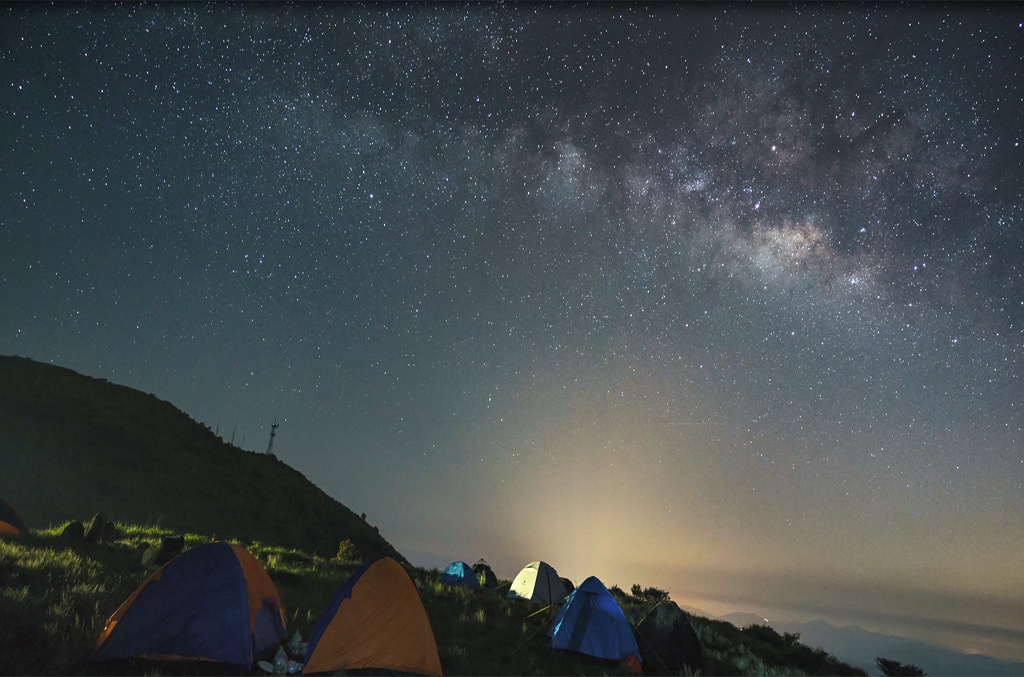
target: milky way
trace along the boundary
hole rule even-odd
[[[401,552],[426,565],[487,557],[505,577],[541,557],[572,576],[668,586],[676,599],[747,608],[785,607],[983,626],[1010,641],[971,645],[1020,659],[1024,551],[1024,258],[1021,127],[1024,33],[1016,7],[488,5],[183,6],[5,6],[0,34],[0,353],[25,355],[153,392],[247,449],[264,450],[271,420],[281,420],[275,451],[356,512],[366,512]]]

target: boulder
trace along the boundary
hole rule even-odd
[[[148,569],[155,570],[159,568],[155,563],[159,555],[160,550],[159,546],[150,546],[145,549],[142,555],[141,562],[144,567]]]
[[[97,513],[90,521],[88,526],[85,531],[85,542],[90,543],[99,543],[103,542],[106,531],[106,527],[107,521],[105,517],[102,513]]]
[[[160,548],[158,562],[161,566],[183,552],[185,543],[183,535],[170,535],[163,537]]]
[[[156,569],[168,562],[183,551],[184,547],[184,537],[180,535],[171,535],[163,537],[160,546],[151,546],[145,550],[142,556],[142,565],[150,569]]]
[[[69,523],[62,531],[60,537],[63,542],[72,545],[76,545],[85,541],[85,528],[81,521],[76,520]]]

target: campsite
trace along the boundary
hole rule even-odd
[[[441,582],[441,570],[402,566],[389,557],[371,563],[320,557],[296,549],[251,542],[243,547],[196,534],[185,534],[186,551],[166,565],[168,575],[174,562],[208,549],[224,548],[222,555],[233,559],[239,550],[257,563],[279,595],[283,617],[264,616],[271,641],[261,653],[272,661],[272,650],[298,632],[307,645],[349,642],[345,647],[313,651],[310,658],[327,662],[311,666],[315,672],[340,673],[339,651],[368,667],[350,667],[345,674],[375,673],[365,661],[413,658],[414,663],[389,663],[397,673],[463,675],[626,675],[632,673],[630,661],[587,655],[586,632],[574,637],[567,620],[579,620],[581,612],[566,605],[546,605],[508,597],[509,580],[477,589]],[[107,621],[152,573],[141,565],[141,553],[171,534],[167,529],[120,524],[113,542],[67,544],[63,524],[0,541],[0,573],[8,583],[0,602],[6,630],[0,638],[0,673],[15,674],[267,674],[248,658],[231,655],[231,642],[214,639],[211,647],[224,652],[218,660],[182,660],[172,656],[131,660],[110,645],[115,640],[130,653],[148,651],[138,642],[152,639],[164,627],[174,636],[174,613],[166,612],[141,637],[111,629]],[[643,674],[864,674],[763,625],[740,629],[728,623],[683,615],[700,645],[694,668],[678,662],[674,671],[662,664],[683,646],[650,648],[660,640],[637,632],[652,607],[671,609],[672,604],[653,605],[612,586],[615,596],[596,579],[580,587],[599,587],[598,604],[622,609],[618,630],[640,650]],[[376,604],[351,596],[363,578],[370,576],[407,582],[403,597]],[[566,626],[562,648],[554,647],[547,630],[561,621]],[[381,646],[380,641],[399,627],[404,641]],[[234,647],[250,647],[248,636]],[[598,614],[588,606],[581,614]]]
[[[625,581],[571,580],[558,576],[557,563],[524,556],[519,574],[492,571],[483,552],[472,564],[455,558],[445,569],[417,567],[405,559],[375,528],[277,458],[236,448],[168,403],[135,390],[21,358],[0,358],[0,406],[9,416],[0,431],[10,470],[0,485],[0,618],[0,674],[264,674],[280,647],[290,647],[288,666],[318,673],[391,671],[396,673],[461,675],[740,674],[862,674],[857,670],[766,626],[743,627],[680,612],[667,592]],[[275,489],[252,502],[252,486],[272,483]]]

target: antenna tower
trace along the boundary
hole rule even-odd
[[[276,430],[279,426],[275,418],[272,424],[269,442],[266,453],[271,454],[272,452],[275,434],[276,434]]]

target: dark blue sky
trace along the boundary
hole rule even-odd
[[[1021,129],[1024,16],[1017,5],[372,5],[10,5],[0,12],[0,353],[26,355],[157,394],[246,448],[263,450],[275,416],[278,455],[372,523],[417,564],[486,558],[506,578],[539,557],[571,577],[668,587],[676,600],[716,610],[786,608],[846,618],[918,623],[918,635],[1021,660],[1024,525],[1024,256]]]

